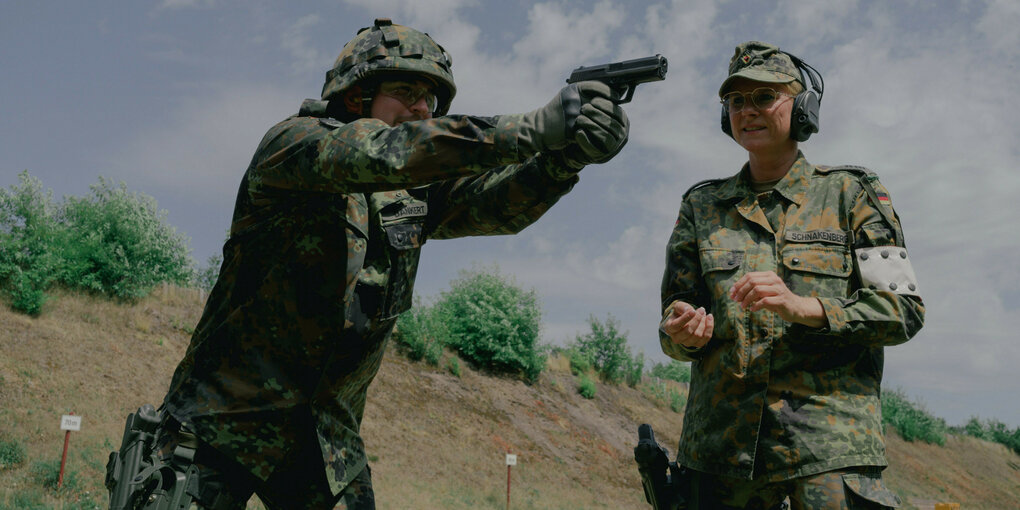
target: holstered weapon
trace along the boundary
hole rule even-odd
[[[640,424],[638,432],[639,440],[637,445],[634,449],[635,460],[642,478],[642,483],[647,502],[651,504],[654,510],[684,510],[688,508],[690,489],[686,469],[679,467],[676,462],[669,461],[666,449],[662,447],[656,442],[652,427],[648,424]]]
[[[190,465],[194,454],[194,448],[178,447],[174,452],[174,460],[185,466],[182,472],[160,459],[154,450],[154,444],[161,421],[161,417],[151,404],[145,404],[127,418],[120,450],[111,452],[107,466],[105,485],[110,492],[110,510],[140,509],[151,510],[185,510],[190,508],[198,473],[196,466]]]

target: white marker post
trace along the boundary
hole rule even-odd
[[[511,466],[517,465],[517,455],[508,453],[506,454],[507,476],[507,504],[506,508],[509,510],[510,506],[510,498],[511,476]]]
[[[63,415],[61,421],[61,430],[66,430],[65,440],[61,462],[57,488],[61,488],[69,442],[69,439],[71,431],[80,431],[81,425],[81,416],[75,416],[73,412],[68,415]]]

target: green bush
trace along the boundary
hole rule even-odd
[[[948,429],[944,420],[933,416],[919,404],[909,401],[901,390],[891,390],[885,389],[882,394],[882,419],[884,424],[893,426],[904,440],[909,441],[920,440],[932,444],[944,445],[946,433]]]
[[[669,388],[668,392],[669,396],[670,408],[673,412],[679,413],[683,412],[687,402],[687,398],[674,388]]]
[[[587,373],[592,370],[592,360],[576,346],[569,348],[565,351],[567,355],[571,372],[574,375],[579,375],[583,373]]]
[[[963,429],[966,434],[983,440],[1000,443],[1017,453],[1020,454],[1020,427],[1010,430],[1006,424],[1000,421],[993,419],[983,421],[975,417],[971,417]]]
[[[115,189],[104,179],[92,187],[88,198],[65,197],[62,203],[54,205],[50,191],[44,192],[40,181],[22,171],[18,184],[0,192],[0,285],[14,309],[37,316],[47,300],[47,292],[57,281],[69,288],[91,291],[122,299],[135,299],[145,296],[157,283],[167,282],[185,284],[192,278],[191,260],[188,254],[187,239],[165,223],[166,212],[158,210],[154,199],[141,194],[128,192],[124,184]]]
[[[654,364],[649,372],[651,376],[683,383],[689,383],[691,378],[690,362],[682,362],[675,360],[670,360],[670,362],[665,364],[661,363]]]
[[[444,339],[449,335],[445,323],[441,320],[435,307],[422,306],[420,301],[416,300],[415,305],[409,310],[399,316],[394,338],[402,352],[413,361],[424,360],[433,366],[437,366],[441,358],[444,345]]]
[[[629,358],[624,374],[627,385],[635,389],[642,380],[645,367],[643,351],[631,358]]]
[[[17,467],[23,463],[25,459],[25,451],[22,445],[18,442],[11,440],[0,440],[0,470]]]
[[[41,182],[24,171],[19,174],[19,183],[11,186],[9,190],[0,189],[0,284],[10,298],[14,309],[30,315],[39,315],[47,298],[45,292],[56,279],[56,271],[61,265],[58,252],[60,227],[56,219],[56,208],[52,200],[52,192],[43,191]]]
[[[988,441],[992,441],[992,436],[990,432],[982,422],[976,417],[971,417],[967,423],[963,426],[963,433],[969,436]]]
[[[456,377],[460,378],[461,374],[461,370],[459,360],[456,356],[452,356],[447,359],[447,368],[450,373]]]
[[[451,282],[449,291],[443,292],[435,306],[439,317],[448,329],[450,345],[457,350],[464,359],[478,366],[500,373],[521,374],[529,383],[537,380],[545,364],[545,357],[538,344],[541,311],[534,290],[526,291],[498,273],[498,268],[488,271],[462,271],[459,278]]]
[[[159,283],[166,282],[186,285],[192,277],[191,262],[187,246],[188,240],[165,222],[166,211],[159,210],[154,199],[141,193],[129,192],[124,183],[113,188],[107,180],[100,178],[99,184],[91,186],[91,194],[85,198],[68,197],[63,208],[62,219],[65,226],[64,262],[60,278],[67,286],[104,294],[121,299],[132,300],[144,297]]]
[[[586,399],[592,399],[595,397],[597,389],[593,380],[586,374],[583,373],[578,376],[578,386],[577,390],[580,395]]]
[[[637,386],[638,389],[658,406],[667,407],[678,413],[682,413],[685,408],[687,401],[687,395],[674,387],[674,383],[669,383],[662,379],[653,378]]]
[[[590,327],[590,332],[576,336],[572,346],[590,361],[591,365],[606,383],[616,384],[633,377],[630,373],[633,369],[635,362],[631,357],[626,334],[619,331],[619,324],[611,314],[604,323],[593,316],[589,316],[588,323]],[[643,354],[640,362],[643,370]]]
[[[223,260],[221,254],[217,254],[209,257],[205,266],[196,270],[193,276],[193,284],[197,287],[206,291],[210,292],[214,286],[218,278],[221,264]]]

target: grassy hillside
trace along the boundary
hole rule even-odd
[[[646,509],[632,455],[637,423],[651,422],[661,443],[674,452],[682,417],[646,390],[599,384],[594,400],[581,398],[564,360],[553,360],[536,385],[479,374],[460,361],[460,374],[407,360],[391,351],[370,391],[364,428],[380,508],[446,509],[504,508],[506,504],[506,452],[517,453],[519,462],[512,470],[511,504],[514,509],[575,509],[579,508]],[[141,404],[159,402],[201,311],[200,297],[190,291],[160,292],[136,305],[121,305],[70,294],[59,295],[36,320],[0,308],[0,508],[105,508],[106,496],[103,480],[108,452],[119,445],[125,416]],[[944,447],[902,441],[890,430],[888,481],[913,508],[930,508],[938,501],[956,501],[968,509],[1017,508],[1020,497],[1020,457],[1001,445],[952,435]],[[82,431],[72,434],[63,491],[51,489],[63,445],[60,416],[71,412],[83,416]],[[17,445],[25,453],[20,463],[2,466],[17,455],[4,452],[2,445]]]

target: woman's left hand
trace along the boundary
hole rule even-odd
[[[741,307],[753,311],[766,310],[778,313],[785,321],[803,324],[810,327],[819,328],[825,327],[828,323],[820,301],[814,298],[802,297],[794,294],[777,274],[771,271],[765,272],[751,272],[744,275],[731,287],[729,294],[730,299],[739,303]]]

